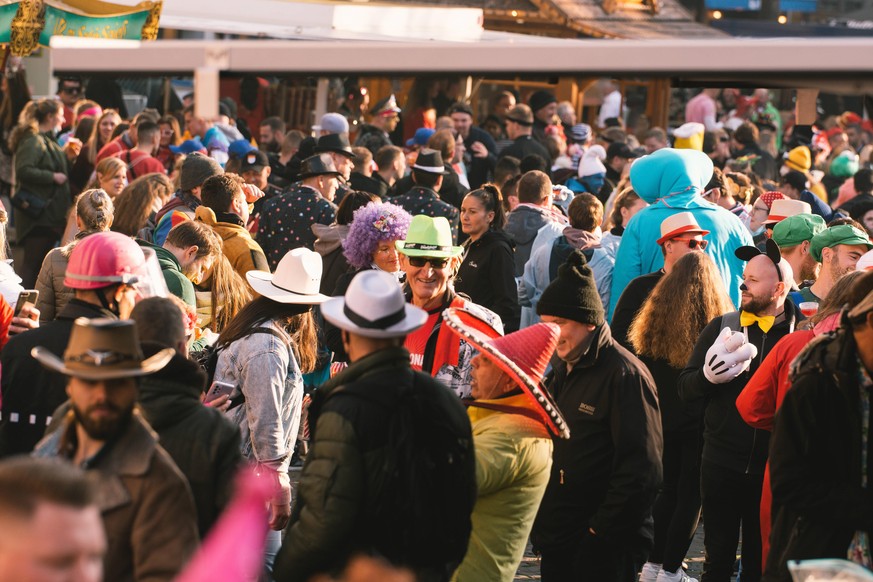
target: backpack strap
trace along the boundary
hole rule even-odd
[[[722,315],[720,329],[724,329],[726,327],[730,328],[733,331],[742,331],[742,327],[740,324],[740,311],[736,311]]]

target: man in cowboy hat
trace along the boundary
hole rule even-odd
[[[739,537],[742,530],[742,578],[757,582],[761,578],[762,556],[760,525],[760,506],[763,477],[768,451],[769,432],[752,428],[744,422],[737,409],[736,400],[749,379],[779,340],[793,331],[801,316],[797,307],[787,298],[793,282],[791,267],[781,255],[777,244],[770,239],[766,241],[767,251],[763,253],[753,246],[742,246],[734,252],[745,263],[741,310],[715,318],[701,332],[687,365],[680,375],[677,386],[680,398],[686,402],[704,401],[704,431],[701,470],[702,510],[706,528],[703,580],[709,582],[729,582],[732,576]]]
[[[332,134],[323,135],[319,138],[314,149],[315,153],[328,153],[330,157],[339,173],[338,180],[338,186],[335,195],[334,203],[339,205],[345,195],[349,193],[351,189],[348,185],[356,156],[352,150],[347,133],[330,133]]]
[[[395,565],[412,569],[419,580],[447,581],[463,558],[470,535],[470,515],[475,499],[475,468],[470,423],[459,400],[431,377],[411,369],[409,353],[403,346],[405,336],[425,324],[427,312],[407,303],[393,275],[377,270],[366,270],[354,277],[344,297],[333,298],[321,305],[323,317],[342,330],[343,344],[352,364],[317,390],[310,408],[310,421],[314,427],[312,446],[303,469],[298,496],[284,542],[272,575],[281,582],[306,581],[316,574],[339,570],[356,554],[379,555]]]
[[[560,329],[556,324],[539,323],[501,338],[483,321],[463,309],[449,308],[444,321],[455,333],[471,342],[480,352],[472,361],[471,401],[467,411],[472,423],[475,450],[478,494],[472,517],[473,533],[467,553],[455,576],[457,580],[482,580],[511,582],[521,561],[530,531],[549,478],[552,448],[550,431],[560,438],[567,438],[569,433],[561,413],[540,383],[557,342]]]
[[[549,389],[570,430],[570,440],[555,440],[552,473],[531,534],[534,547],[541,552],[542,581],[593,580],[600,582],[635,582],[653,541],[652,509],[662,475],[662,428],[655,383],[646,367],[634,356],[613,341],[596,285],[583,253],[577,249],[560,268],[557,277],[542,294],[536,310],[544,323],[557,324],[560,329],[552,371],[546,381]]]
[[[630,282],[623,292],[617,303],[610,326],[614,339],[628,348],[627,334],[634,318],[646,299],[664,275],[668,274],[679,259],[691,252],[703,252],[709,242],[703,239],[710,232],[701,228],[691,212],[682,212],[664,218],[661,224],[660,237],[656,240],[664,257],[664,266],[659,270],[637,277]]]
[[[268,201],[264,205],[259,222],[257,239],[268,259],[271,269],[275,268],[288,251],[303,246],[313,251],[315,238],[310,226],[315,223],[329,225],[335,220],[336,206],[333,202],[338,185],[339,172],[329,154],[321,153],[309,157],[304,160],[301,167],[300,182],[283,194]]]
[[[180,571],[198,545],[196,511],[187,482],[167,453],[159,446],[155,435],[136,409],[138,378],[162,369],[173,356],[174,349],[162,349],[150,358],[144,358],[137,339],[135,322],[127,320],[79,318],[74,324],[63,359],[43,347],[35,347],[31,353],[44,367],[66,375],[70,409],[55,429],[38,444],[34,454],[39,457],[62,457],[85,469],[97,487],[97,498],[110,545],[104,560],[105,580],[170,580]]]
[[[407,192],[393,198],[390,202],[402,207],[413,216],[422,215],[433,217],[445,217],[451,225],[453,241],[457,241],[460,212],[457,207],[442,200],[438,193],[443,183],[443,178],[450,173],[445,167],[441,153],[436,150],[425,148],[420,151],[415,163],[412,168],[412,176],[415,186]]]

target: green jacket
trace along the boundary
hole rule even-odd
[[[24,190],[51,202],[37,220],[16,209],[14,211],[16,230],[16,237],[20,240],[36,227],[41,226],[63,229],[66,223],[66,216],[71,204],[69,182],[59,185],[54,182],[53,174],[57,172],[68,174],[69,166],[65,153],[54,139],[44,134],[33,133],[21,139],[14,153],[15,175],[16,183],[13,193]]]
[[[196,309],[196,298],[193,283],[183,274],[181,266],[176,257],[169,251],[161,247],[146,242],[141,240],[137,240],[138,244],[145,248],[150,248],[154,250],[169,292],[178,297],[194,308]]]
[[[549,479],[552,460],[552,440],[545,426],[540,422],[519,414],[510,414],[472,406],[467,410],[472,423],[476,462],[476,476],[478,496],[472,515],[473,529],[467,552],[453,579],[459,582],[511,582],[514,578],[525,548],[538,509]],[[529,398],[523,394],[482,402],[517,407],[531,408]]]

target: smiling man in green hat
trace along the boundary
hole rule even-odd
[[[791,265],[797,287],[801,288],[810,286],[817,278],[820,265],[812,256],[810,251],[812,238],[827,228],[824,219],[818,215],[806,213],[786,218],[776,224],[772,232],[772,239],[779,245],[782,255]]]
[[[872,243],[866,233],[851,225],[842,224],[827,228],[813,237],[810,244],[810,253],[813,259],[821,263],[822,268],[818,278],[814,284],[809,287],[802,289],[800,293],[804,301],[821,303],[826,297],[837,280],[849,272],[854,271],[859,258],[873,247]]]
[[[397,241],[396,246],[401,258],[401,268],[406,274],[407,298],[410,303],[428,312],[428,318],[424,326],[407,336],[405,346],[409,351],[413,368],[428,373],[455,391],[459,397],[465,398],[470,395],[471,360],[477,351],[468,342],[451,333],[442,323],[443,311],[450,306],[468,309],[502,335],[504,327],[499,316],[491,311],[457,295],[452,284],[461,262],[462,247],[453,245],[451,228],[446,218],[417,215],[411,221],[405,241]]]

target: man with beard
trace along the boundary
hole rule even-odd
[[[810,254],[813,260],[820,262],[822,266],[819,276],[811,286],[801,289],[800,294],[806,302],[820,302],[826,297],[837,280],[845,274],[854,270],[860,257],[873,247],[869,238],[866,233],[851,225],[842,224],[836,226],[832,226],[815,235],[810,241]]]
[[[760,503],[764,470],[768,451],[769,432],[752,428],[743,421],[736,407],[736,398],[772,347],[784,336],[794,331],[800,312],[791,301],[786,301],[793,279],[792,267],[780,255],[778,245],[768,239],[766,253],[762,253],[754,246],[743,246],[736,250],[736,257],[746,262],[741,289],[741,311],[726,314],[711,321],[701,333],[686,367],[679,376],[678,392],[684,402],[704,401],[704,440],[701,468],[701,485],[703,518],[706,525],[704,544],[706,555],[701,582],[729,582],[732,577],[739,537],[742,528],[742,575],[744,582],[758,582],[761,578]]]
[[[813,257],[811,253],[811,240],[826,228],[824,220],[820,215],[806,213],[784,218],[774,226],[771,239],[779,245],[782,257],[786,259],[791,266],[794,274],[795,284],[798,288],[809,287],[818,277],[820,265]]]
[[[137,339],[135,322],[101,318],[90,320],[83,318],[75,321],[63,359],[43,347],[34,347],[32,354],[43,366],[66,376],[70,408],[58,426],[41,441],[34,452],[37,457],[62,457],[85,470],[97,491],[98,503],[109,544],[104,560],[104,579],[120,582],[138,580],[173,580],[196,549],[198,540],[196,512],[187,482],[169,456],[157,443],[157,438],[135,407],[138,391],[138,378],[158,371],[170,361],[174,353],[172,348],[162,349],[150,358],[144,358]]]
[[[259,128],[259,144],[261,151],[268,153],[277,154],[281,151],[285,137],[286,125],[282,119],[273,115],[261,121]]]
[[[42,437],[56,408],[66,400],[65,380],[62,376],[45,369],[28,356],[36,345],[46,346],[60,357],[66,347],[74,322],[82,318],[101,318],[127,316],[133,307],[137,283],[143,282],[145,258],[142,250],[131,238],[116,232],[99,232],[83,238],[75,247],[70,255],[63,286],[73,290],[74,296],[58,314],[56,319],[38,328],[13,336],[0,353],[2,368],[2,417],[0,421],[0,456],[29,453]]]

